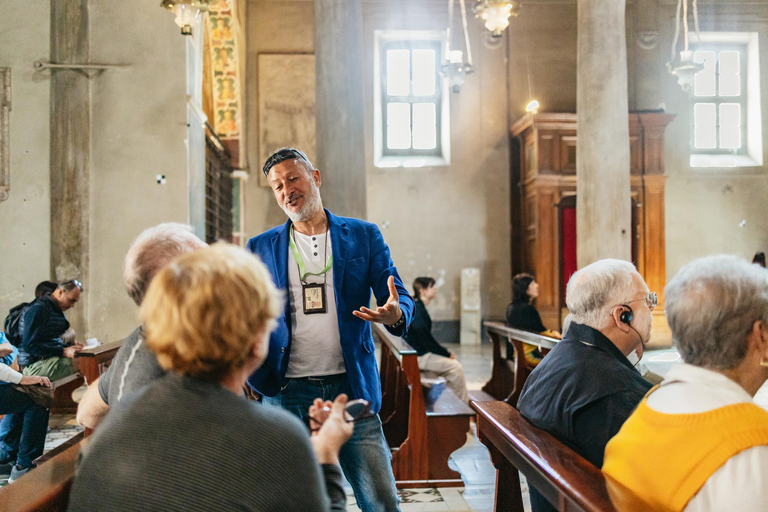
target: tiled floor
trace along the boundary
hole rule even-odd
[[[55,415],[50,417],[49,422],[49,430],[46,436],[44,451],[45,453],[55,448],[80,432],[83,431],[83,427],[77,424],[74,413],[69,415]],[[0,473],[0,487],[6,485],[9,475]]]

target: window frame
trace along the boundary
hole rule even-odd
[[[745,48],[746,53],[742,55],[743,60],[741,64],[742,94],[737,97],[695,97],[693,91],[689,91],[687,102],[690,134],[689,145],[689,164],[691,168],[717,168],[721,169],[734,168],[759,167],[763,165],[763,136],[759,37],[758,32],[701,32],[698,41],[694,40],[692,51],[706,50],[726,51],[735,47]],[[713,103],[718,100],[716,104],[729,103],[740,103],[742,112],[741,127],[742,142],[740,150],[723,149],[696,149],[695,144],[695,128],[693,111],[695,103]],[[719,106],[717,112],[716,139],[719,145]],[[719,82],[715,85],[719,89]]]
[[[450,118],[450,92],[448,88],[448,82],[442,74],[442,63],[446,50],[445,31],[429,30],[374,30],[373,73],[372,89],[373,93],[373,164],[376,169],[399,168],[414,168],[444,166],[450,165],[451,141]],[[405,42],[408,48],[424,43],[436,51],[436,95],[440,100],[430,102],[436,105],[436,147],[428,150],[391,150],[386,147],[386,106],[384,101],[386,97],[386,49],[391,49],[398,42]]]
[[[748,43],[741,44],[737,43],[704,42],[694,49],[694,53],[702,51],[711,51],[717,55],[715,74],[715,96],[696,96],[692,87],[690,98],[690,145],[692,154],[715,155],[737,155],[746,156],[748,152],[748,119],[749,115],[748,106],[748,79],[750,71],[748,64]],[[733,104],[740,104],[741,122],[740,127],[741,145],[739,149],[720,148],[720,113],[719,108],[721,104]],[[719,74],[720,62],[719,53],[724,51],[735,51],[739,54],[740,64],[740,94],[736,96],[719,96],[720,85],[719,80]],[[715,104],[715,130],[716,148],[697,148],[695,144],[695,104]]]
[[[441,77],[440,72],[442,51],[442,42],[434,39],[393,39],[382,43],[380,47],[382,68],[380,84],[381,88],[381,102],[382,106],[381,127],[383,136],[382,147],[382,156],[438,156],[442,155],[441,132],[442,115],[441,108],[442,96]],[[412,147],[405,149],[389,149],[387,142],[388,131],[387,126],[387,106],[391,103],[409,103],[410,109],[411,146],[413,143],[413,126],[414,122],[413,107],[415,103],[430,103],[435,105],[436,117],[436,146],[432,149],[417,149]],[[410,60],[410,83],[411,93],[406,96],[390,96],[387,92],[387,51],[395,49],[409,49]],[[412,93],[414,68],[413,50],[432,49],[435,53],[435,93],[430,96],[417,96]]]

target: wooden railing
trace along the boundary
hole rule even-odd
[[[523,350],[523,344],[535,345],[545,354],[555,346],[559,340],[514,328],[509,327],[500,322],[486,321],[484,325],[486,331],[493,344],[493,357],[492,376],[482,389],[487,393],[499,400],[506,401],[515,407],[520,394],[531,369],[526,363]],[[508,342],[514,350],[514,358],[509,360],[502,355],[502,346]],[[509,349],[505,347],[503,353]]]
[[[462,476],[447,465],[450,454],[466,443],[466,433],[469,429],[469,418],[475,415],[471,409],[443,384],[424,390],[422,386],[416,351],[400,338],[393,336],[382,326],[374,323],[374,333],[381,343],[381,361],[382,407],[380,412],[385,438],[393,450],[392,465],[398,488],[463,486]]]
[[[524,512],[518,471],[524,475],[529,485],[535,487],[558,511],[613,512],[617,510],[610,499],[605,478],[600,470],[550,435],[532,425],[507,403],[499,402],[471,402],[472,407],[478,412],[478,436],[490,451],[492,461],[497,470],[495,505],[495,512]]]

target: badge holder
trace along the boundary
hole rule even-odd
[[[323,283],[311,284],[302,283],[303,307],[303,311],[305,315],[323,313],[327,311],[326,303],[325,280]]]

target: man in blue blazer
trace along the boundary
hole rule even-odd
[[[353,436],[340,451],[339,462],[354,491],[358,506],[364,511],[391,511],[399,509],[389,450],[384,438],[378,413],[381,405],[381,389],[370,322],[382,323],[395,337],[404,335],[413,315],[414,303],[398,274],[377,225],[360,220],[335,216],[323,208],[319,190],[322,178],[303,152],[284,147],[269,158],[263,168],[278,203],[291,220],[249,240],[247,248],[266,264],[277,287],[286,291],[287,299],[284,312],[271,336],[268,356],[264,364],[249,379],[249,384],[262,395],[265,404],[281,406],[305,420],[313,430],[319,426],[307,411],[315,400],[332,401],[341,393],[370,402],[371,417],[357,421]],[[376,297],[378,307],[369,309],[371,289]]]

